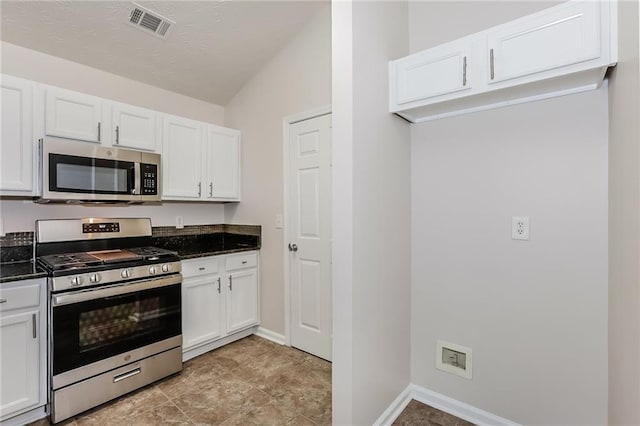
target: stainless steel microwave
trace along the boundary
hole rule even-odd
[[[160,155],[151,153],[97,145],[92,143],[48,137],[40,141],[41,163],[42,196],[39,202],[127,202],[131,203],[156,202],[161,201]]]

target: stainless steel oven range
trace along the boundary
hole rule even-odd
[[[48,271],[49,307],[49,350],[51,421],[57,423],[74,415],[174,373],[182,370],[181,301],[181,265],[176,252],[151,247],[151,219],[104,219],[90,218],[73,220],[41,220],[36,222],[36,255],[38,263]]]

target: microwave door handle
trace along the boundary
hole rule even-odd
[[[141,178],[140,171],[140,163],[134,163],[134,165],[131,170],[132,174],[131,175],[131,193],[132,195],[136,195],[138,191],[137,190],[138,187],[140,187],[142,176]]]

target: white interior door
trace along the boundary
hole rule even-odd
[[[289,134],[289,229],[291,332],[291,345],[325,359],[331,360],[332,342],[331,271],[331,114],[291,124]]]

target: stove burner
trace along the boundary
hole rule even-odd
[[[53,269],[58,269],[77,268],[98,265],[102,263],[100,259],[83,252],[78,253],[74,253],[54,255],[44,256],[40,259]]]
[[[167,256],[174,256],[178,254],[176,252],[160,248],[152,247],[141,247],[128,249],[133,253],[142,256],[143,259],[148,260],[157,260]]]

